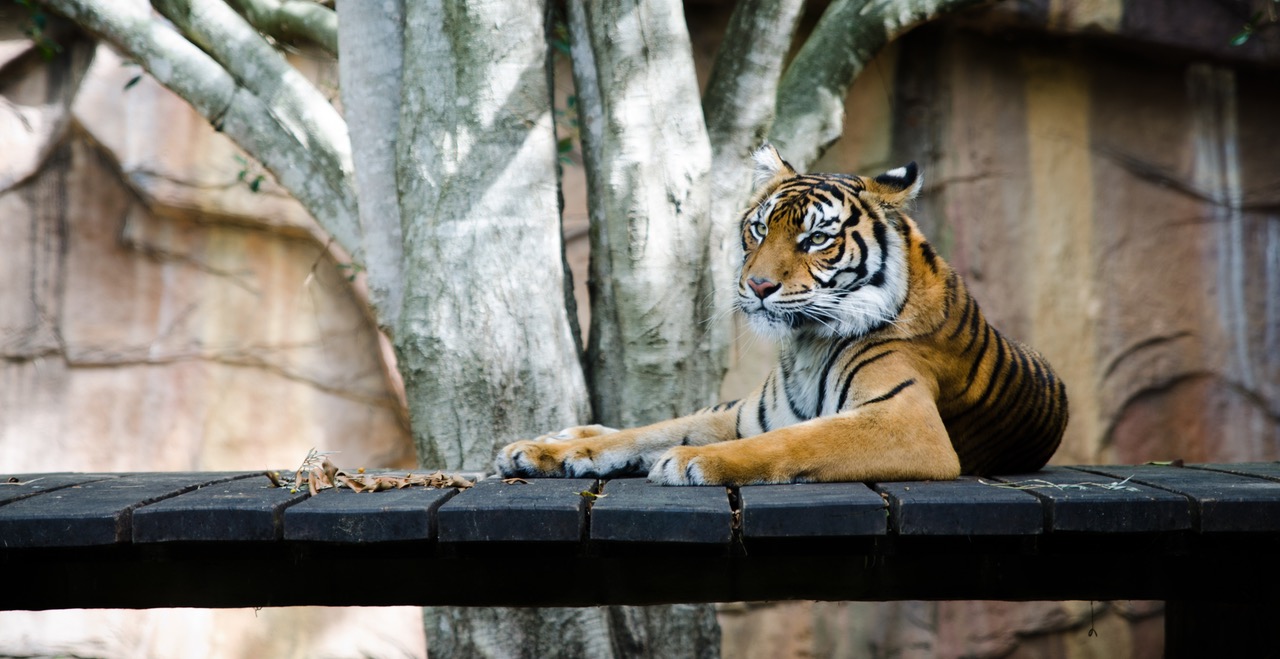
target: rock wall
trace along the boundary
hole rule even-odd
[[[0,240],[6,251],[0,262],[0,472],[123,470],[248,470],[295,467],[312,447],[341,452],[334,460],[349,467],[411,466],[414,460],[397,380],[358,287],[306,212],[267,177],[250,187],[263,170],[181,101],[156,84],[139,69],[53,20],[50,35],[61,50],[48,60],[21,33],[30,12],[10,2],[0,8]],[[419,608],[380,609],[298,608],[261,610],[196,610],[0,612],[0,655],[108,657],[424,657],[425,645]],[[322,83],[337,77],[332,66],[302,61]],[[316,575],[316,583],[281,587],[325,587],[346,575]]]
[[[1152,460],[1233,461],[1280,459],[1280,90],[1280,42],[1273,28],[1237,49],[1227,45],[1261,3],[1027,0],[950,18],[910,33],[869,65],[848,98],[846,134],[813,170],[876,173],[916,159],[924,171],[925,189],[914,215],[947,259],[960,270],[994,325],[1044,352],[1068,385],[1072,419],[1055,463],[1139,463]],[[966,602],[796,603],[721,607],[725,657],[1159,657],[1164,649],[1161,602]]]

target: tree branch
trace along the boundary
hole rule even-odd
[[[98,35],[124,55],[140,63],[161,83],[191,104],[193,108],[260,161],[306,207],[335,241],[351,254],[358,254],[360,245],[354,195],[350,185],[350,167],[334,167],[334,162],[350,161],[344,133],[342,142],[325,143],[325,135],[307,135],[303,126],[286,108],[279,96],[263,98],[244,86],[208,55],[139,6],[107,0],[48,0],[49,7]],[[244,20],[228,10],[242,25]]]
[[[725,364],[732,337],[732,314],[726,312],[732,307],[735,289],[734,278],[742,256],[736,228],[740,213],[751,191],[752,152],[763,142],[774,119],[774,102],[784,60],[790,48],[804,0],[744,0],[735,8],[713,67],[702,102],[705,120],[712,149],[710,223],[709,281],[705,287],[713,292],[717,321],[710,323],[706,336],[714,359]]]
[[[257,30],[285,43],[309,42],[318,46],[334,57],[338,57],[338,14],[333,10],[308,0],[228,0],[236,11],[245,17]]]
[[[151,4],[175,25],[189,39],[212,57],[243,86],[268,104],[272,113],[280,118],[280,123],[326,167],[335,171],[348,186],[352,167],[346,124],[338,112],[322,94],[250,25],[221,0],[152,0]]]
[[[778,89],[776,119],[769,138],[793,165],[802,170],[807,168],[842,134],[845,99],[850,86],[868,62],[889,42],[918,25],[950,12],[978,4],[985,0],[835,0],[824,13],[810,36],[784,74]]]
[[[338,6],[340,87],[346,116],[360,118],[348,124],[353,160],[356,166],[354,176],[359,202],[358,211],[371,300],[381,326],[391,336],[398,325],[404,291],[401,207],[397,191],[396,142],[399,126],[403,61],[404,0],[382,0],[379,11],[371,11],[365,3],[343,1]]]
[[[775,107],[771,100],[775,98],[783,63],[792,42],[804,0],[744,0],[734,9],[722,45],[717,54],[703,98],[703,108],[714,160],[724,157],[741,161],[745,181],[733,188],[750,186],[750,153],[763,142],[774,117]],[[714,185],[721,185],[723,173],[718,163],[712,167],[717,173]]]

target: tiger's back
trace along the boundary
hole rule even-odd
[[[1044,358],[1033,349],[1000,333],[986,318],[962,278],[932,248],[909,217],[901,216],[912,276],[908,303],[901,312],[904,322],[884,334],[899,335],[905,349],[917,352],[921,370],[934,372],[937,382],[937,407],[960,461],[962,472],[972,474],[1018,473],[1038,470],[1053,456],[1065,431],[1068,415],[1065,387]],[[868,336],[868,343],[888,338]],[[919,314],[923,322],[911,322]],[[929,307],[939,310],[935,318]]]

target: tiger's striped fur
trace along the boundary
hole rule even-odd
[[[937,254],[901,208],[917,194],[922,183],[914,163],[874,178],[841,175],[797,173],[768,145],[756,154],[758,191],[741,224],[745,258],[739,276],[738,305],[756,331],[781,340],[779,362],[760,388],[744,399],[641,428],[617,431],[599,426],[580,427],[504,447],[495,462],[500,473],[521,476],[612,476],[648,473],[650,480],[666,484],[742,484],[792,482],[951,479],[962,473],[988,474],[1032,471],[1044,465],[1059,445],[1068,417],[1065,388],[1040,354],[1002,335],[989,324],[958,274]]]

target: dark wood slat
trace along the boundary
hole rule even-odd
[[[208,541],[215,542],[276,540],[282,536],[282,512],[289,506],[306,498],[307,490],[291,493],[289,488],[274,488],[265,476],[259,475],[210,485],[139,508],[133,512],[132,537],[134,543],[181,541]]]
[[[862,483],[820,483],[812,484],[746,486],[739,489],[742,518],[742,534],[744,539],[763,538],[837,537],[880,535],[885,534],[888,526],[886,501],[878,494]]]
[[[25,499],[0,507],[0,535],[9,547],[63,547],[101,545],[128,542],[131,538],[131,519],[133,511],[139,507],[207,485],[247,476],[242,473],[171,473],[125,474],[118,477],[65,488],[40,496]]]
[[[496,478],[479,481],[474,487],[462,492],[440,507],[437,514],[440,542],[579,542],[585,530],[588,501],[580,492],[595,490],[596,479],[527,479],[527,483],[507,484]]]
[[[1116,538],[1101,534],[1065,553],[1038,554],[1026,537],[951,538],[940,543],[921,538],[874,544],[893,548],[889,553],[848,552],[846,545],[807,548],[786,554],[693,551],[687,544],[670,551],[647,551],[652,545],[637,545],[638,552],[561,555],[545,588],[516,584],[504,565],[530,565],[529,543],[499,543],[481,548],[453,545],[458,551],[434,552],[430,543],[323,544],[319,543],[179,543],[161,546],[125,544],[91,548],[0,550],[1,609],[89,608],[198,606],[221,607],[321,605],[586,606],[758,600],[1008,599],[1013,600],[1207,599],[1270,602],[1280,590],[1276,537],[1246,537],[1248,550],[1241,552],[1241,543],[1196,542],[1173,548],[1132,535]],[[342,584],[308,587],[318,575],[339,575]]]
[[[116,477],[116,474],[72,473],[39,473],[35,474],[0,474],[0,506],[9,503],[63,488]]]
[[[733,517],[726,488],[720,487],[666,487],[653,484],[641,479],[619,479],[606,482],[603,491],[606,496],[596,500],[592,508],[590,539],[605,541],[701,544],[728,544],[732,537]]]
[[[1194,528],[1201,532],[1275,532],[1280,515],[1280,483],[1258,478],[1205,470],[1152,465],[1112,466],[1084,466],[1078,469],[1122,479],[1130,476],[1134,482],[1161,488],[1190,497],[1192,502]]]
[[[1263,478],[1280,481],[1280,463],[1274,462],[1267,462],[1263,463],[1239,463],[1227,464],[1221,463],[1191,464],[1185,465],[1190,468],[1209,470]]]
[[[326,490],[284,511],[284,538],[290,540],[348,543],[370,543],[396,541],[431,540],[438,535],[435,520],[436,510],[457,493],[457,489],[433,489],[411,487],[404,489],[359,493],[346,489]]]
[[[1042,532],[1044,521],[1042,504],[1035,496],[1025,492],[986,485],[971,477],[962,477],[956,481],[882,483],[875,486],[876,490],[888,495],[892,531],[905,536],[923,536],[1034,535]]]
[[[1190,501],[1184,496],[1132,482],[1110,489],[1098,486],[1120,483],[1118,479],[1063,468],[1049,467],[1035,473],[1000,477],[989,480],[1032,486],[1031,492],[1043,499],[1047,514],[1047,527],[1051,532],[1140,533],[1187,530],[1192,527]],[[1038,481],[1067,487],[1039,486]]]

